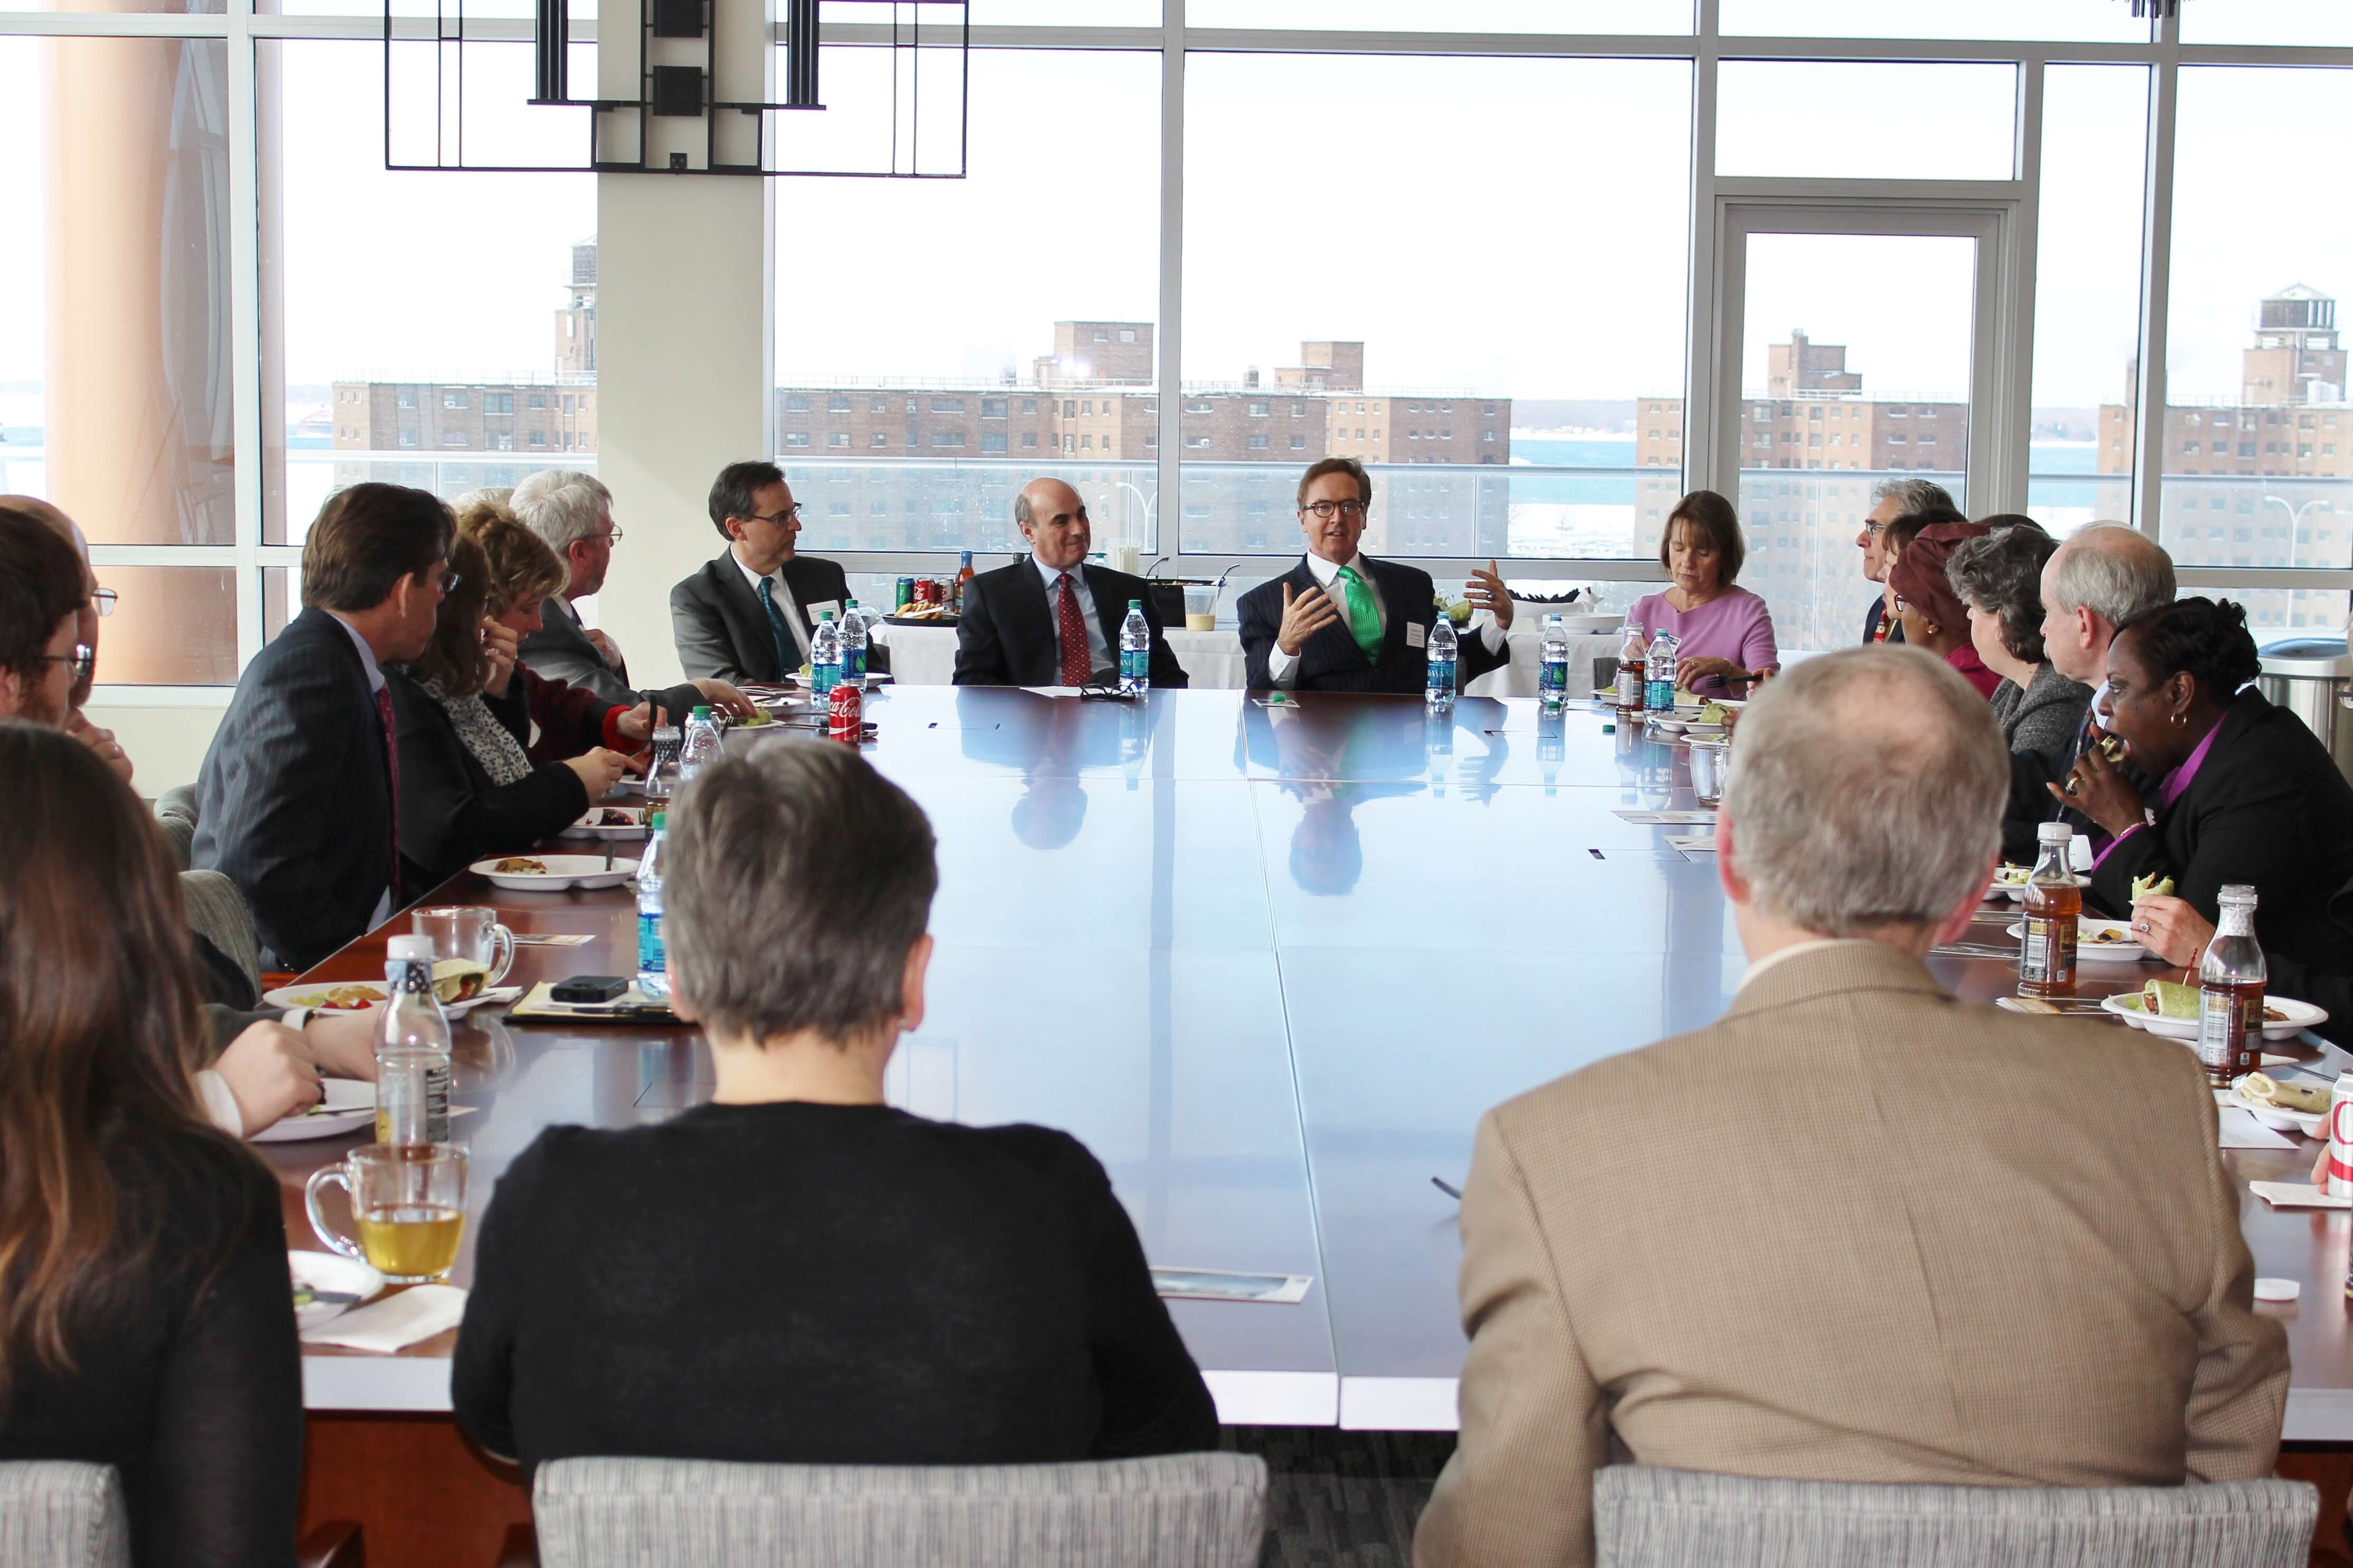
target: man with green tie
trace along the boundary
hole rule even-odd
[[[1365,468],[1353,458],[1335,457],[1313,464],[1298,486],[1298,515],[1307,548],[1303,561],[1289,573],[1242,595],[1237,607],[1250,689],[1422,694],[1427,681],[1427,644],[1438,612],[1430,576],[1416,568],[1369,558],[1357,550],[1371,510],[1372,485]],[[1465,595],[1473,606],[1490,610],[1493,619],[1462,637],[1457,657],[1459,687],[1509,662],[1506,635],[1514,616],[1512,603],[1493,563],[1472,573]]]

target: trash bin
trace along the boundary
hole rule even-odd
[[[2329,749],[2342,773],[2353,782],[2353,714],[2337,701],[2353,669],[2343,638],[2303,637],[2274,642],[2262,648],[2259,689],[2266,699],[2295,712]]]

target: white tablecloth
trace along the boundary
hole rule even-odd
[[[1206,632],[1173,629],[1166,633],[1169,647],[1195,689],[1239,689],[1245,684],[1245,663],[1237,631],[1227,626]],[[883,626],[877,629],[890,648],[893,679],[915,685],[944,685],[952,682],[957,635],[953,627]],[[1523,611],[1507,637],[1511,658],[1510,668],[1489,672],[1465,688],[1468,694],[1485,697],[1536,695],[1542,622]],[[1572,697],[1590,696],[1593,660],[1619,653],[1620,634],[1571,634],[1567,690]]]

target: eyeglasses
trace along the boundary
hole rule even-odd
[[[91,600],[98,615],[101,617],[111,616],[115,611],[118,600],[117,591],[109,588],[100,587],[92,590]]]
[[[463,580],[461,574],[454,569],[444,569],[439,574],[437,580],[438,591],[445,596],[453,592]]]
[[[1888,525],[1885,523],[1866,521],[1863,526],[1863,531],[1866,535],[1875,537],[1883,533]]]
[[[1894,596],[1893,603],[1895,611],[1901,613],[1912,607],[1907,600],[1903,595],[1899,595]]]
[[[1368,509],[1365,502],[1355,500],[1335,501],[1321,500],[1305,504],[1301,510],[1314,515],[1320,521],[1328,521],[1335,515],[1353,521],[1363,517]]]
[[[90,676],[94,671],[96,655],[93,649],[85,645],[77,644],[71,653],[67,655],[46,655],[35,656],[35,661],[43,663],[57,662],[68,665],[73,680],[78,683]]]
[[[601,542],[608,547],[617,544],[625,538],[624,531],[617,525],[609,526]]]
[[[747,521],[774,524],[780,524],[789,521],[797,521],[804,507],[797,502],[773,514],[753,514]]]

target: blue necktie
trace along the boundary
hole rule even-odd
[[[786,677],[797,668],[799,661],[789,658],[787,650],[796,646],[780,610],[775,602],[773,579],[764,576],[759,583],[758,596],[769,624],[776,662],[778,679]]]

